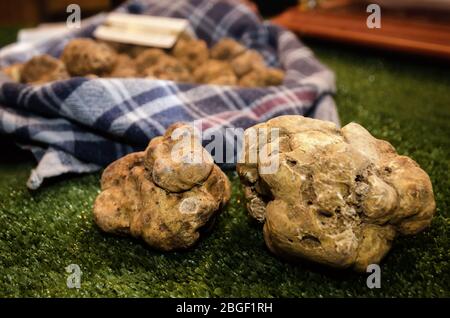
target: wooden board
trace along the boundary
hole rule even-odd
[[[368,29],[366,21],[370,13],[366,13],[366,5],[349,1],[341,0],[328,3],[326,8],[321,8],[309,11],[302,11],[297,8],[293,8],[276,17],[272,21],[302,35],[335,40],[391,50],[444,58],[450,60],[450,11],[402,11],[381,9],[381,29]]]

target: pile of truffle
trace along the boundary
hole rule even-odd
[[[42,84],[54,81],[67,79],[73,76],[98,77],[137,77],[170,80],[179,82],[253,87],[274,86],[283,84],[284,72],[279,69],[267,67],[262,56],[256,51],[247,48],[233,39],[225,38],[221,40],[209,49],[205,41],[182,35],[170,51],[154,48],[115,43],[108,43],[86,38],[79,38],[72,40],[65,46],[60,59],[45,54],[36,56],[25,63],[14,64],[1,70],[14,80],[18,82],[33,84]]]

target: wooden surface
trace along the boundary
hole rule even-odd
[[[274,18],[273,22],[286,27],[302,35],[335,40],[392,50],[443,58],[450,60],[450,12],[400,11],[381,9],[381,29],[369,29],[365,23],[370,13],[366,13],[366,6],[354,2],[342,0],[333,3],[326,8],[322,8],[309,11],[301,11],[297,8],[293,8]]]
[[[82,19],[98,12],[110,10],[114,8],[123,1],[119,0],[79,0],[75,1],[71,0],[0,0],[0,26],[18,26],[27,27],[34,26],[40,23],[47,22],[63,21],[67,18],[68,14],[66,11],[67,6],[72,3],[80,4]]]

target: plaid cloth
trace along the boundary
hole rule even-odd
[[[169,125],[177,121],[194,122],[202,119],[202,128],[206,133],[229,127],[245,128],[273,117],[286,114],[299,114],[339,123],[335,105],[331,96],[334,91],[334,75],[317,61],[310,50],[299,42],[295,34],[262,20],[239,1],[225,0],[137,0],[129,1],[116,10],[124,12],[184,18],[189,20],[191,29],[195,35],[212,45],[223,37],[232,37],[263,55],[267,64],[285,69],[286,75],[282,86],[262,88],[244,88],[208,85],[182,84],[169,81],[145,79],[90,79],[78,77],[37,86],[26,85],[10,82],[3,76],[0,80],[0,133],[11,136],[22,147],[32,151],[39,164],[32,171],[26,186],[32,189],[37,189],[46,178],[70,172],[79,173],[95,171],[128,153],[145,149],[149,139],[162,134]],[[82,28],[42,42],[32,43],[17,43],[0,50],[0,67],[27,60],[37,54],[45,53],[58,57],[66,44],[71,38],[92,36],[95,27],[104,20],[105,15],[99,15],[83,22]]]

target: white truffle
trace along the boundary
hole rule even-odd
[[[252,129],[246,129],[243,162],[238,164],[237,169],[242,181],[249,214],[264,224],[264,238],[269,249],[279,256],[290,259],[305,259],[339,268],[351,267],[359,271],[365,271],[368,264],[379,263],[389,250],[396,235],[410,235],[418,233],[430,225],[435,209],[435,201],[429,176],[412,159],[397,154],[395,150],[388,142],[374,138],[365,128],[353,122],[340,129],[331,123],[297,116],[281,116],[254,127],[258,130],[278,129],[279,136],[258,144],[250,140]],[[256,148],[260,152],[267,152],[267,156],[259,158],[254,162],[250,160],[250,152]],[[277,169],[266,173],[263,168],[278,162]]]

